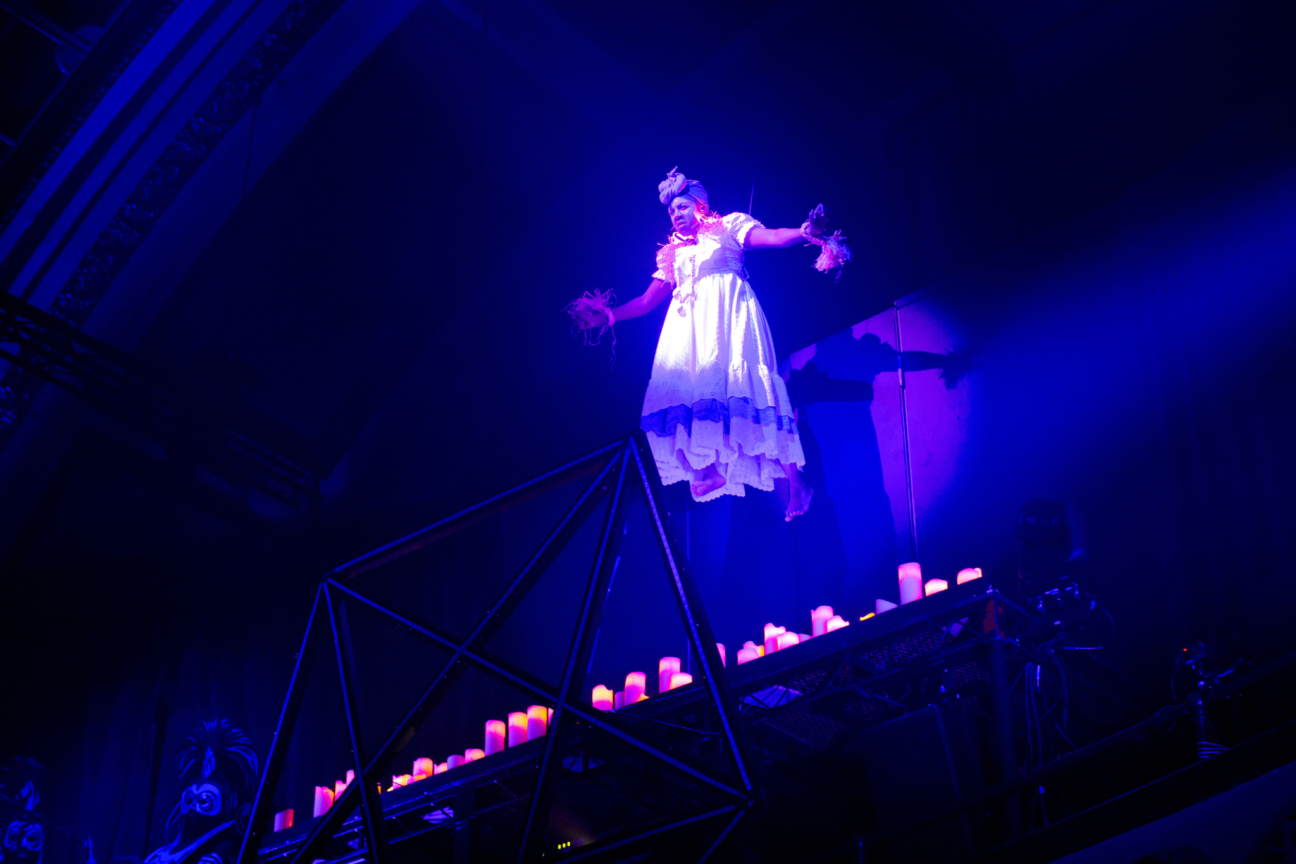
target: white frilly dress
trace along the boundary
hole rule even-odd
[[[744,213],[705,220],[695,239],[676,236],[659,250],[654,277],[675,285],[659,340],[640,419],[664,484],[696,480],[707,466],[715,463],[726,485],[696,500],[707,501],[726,494],[743,497],[745,485],[770,492],[784,475],[783,464],[805,465],[804,454],[784,381],[779,377],[772,339],[763,311],[747,279],[743,261],[743,244],[749,232],[762,224]]]

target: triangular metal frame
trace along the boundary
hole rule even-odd
[[[732,800],[730,805],[690,816],[618,842],[617,846],[708,818],[730,817],[701,859],[705,861],[737,824],[756,796],[748,750],[713,634],[687,560],[671,527],[662,487],[644,432],[638,431],[497,496],[375,550],[328,573],[319,587],[253,805],[249,828],[242,841],[236,864],[252,864],[269,822],[272,795],[281,774],[309,672],[312,634],[328,621],[358,781],[350,785],[309,832],[289,864],[311,864],[357,806],[362,809],[366,845],[375,864],[386,864],[388,857],[377,785],[397,756],[469,667],[491,675],[535,699],[555,706],[517,854],[517,862],[539,861],[557,774],[553,768],[562,734],[572,723],[585,722],[716,789]],[[638,484],[659,545],[689,643],[698,661],[697,675],[715,712],[738,782],[719,777],[638,737],[624,719],[595,709],[580,701],[625,523],[628,484]],[[356,592],[339,580],[382,565],[551,488],[592,472],[593,478],[464,641]],[[370,756],[360,738],[353,697],[356,684],[343,601],[363,603],[451,653],[450,658],[379,747]],[[484,648],[603,500],[608,503],[559,688],[490,655]]]

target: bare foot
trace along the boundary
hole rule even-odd
[[[700,479],[689,485],[694,499],[701,498],[725,485],[725,479],[718,471],[714,463],[706,467]]]
[[[785,521],[790,522],[794,518],[805,513],[809,507],[814,491],[798,473],[795,478],[789,478],[789,502],[785,514]]]

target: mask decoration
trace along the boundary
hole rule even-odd
[[[203,722],[187,740],[177,759],[178,774],[183,787],[180,798],[167,821],[167,837],[178,825],[178,833],[174,840],[150,853],[144,864],[200,864],[228,864],[236,854],[238,837],[246,830],[253,794],[259,777],[257,757],[246,734],[225,719]]]
[[[0,864],[41,864],[44,847],[44,827],[35,811],[40,802],[39,783],[43,778],[44,768],[35,759],[20,756],[0,769],[0,795],[4,796],[1,812],[4,817],[0,824],[4,826],[3,833],[0,837]]]

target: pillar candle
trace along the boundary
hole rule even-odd
[[[508,738],[507,743],[510,748],[526,742],[528,738],[528,716],[526,712],[510,712],[508,716]]]
[[[599,710],[606,711],[612,710],[614,706],[613,699],[613,692],[605,686],[600,684],[594,687],[592,693],[592,703],[593,707]]]
[[[279,832],[284,830],[293,826],[293,820],[294,812],[291,808],[274,814],[273,828],[273,832]]]
[[[765,656],[765,650],[763,644],[759,645],[751,641],[744,642],[744,647],[753,649],[757,652],[757,656],[761,657]]]
[[[625,682],[625,698],[627,703],[632,703],[640,701],[646,694],[646,674],[642,672],[631,672],[626,675]]]
[[[957,573],[957,584],[961,585],[967,582],[982,578],[983,573],[981,568],[964,568]]]
[[[554,712],[554,708],[546,708],[546,728],[552,726]]]
[[[448,762],[442,762],[440,763],[436,763],[434,767],[434,776],[443,773],[449,769]]]
[[[947,590],[949,586],[947,580],[937,579],[930,579],[925,584],[925,595],[927,596]]]
[[[897,604],[891,602],[884,599],[875,599],[875,614],[879,615],[887,611],[897,608]]]
[[[541,705],[530,705],[527,710],[527,740],[533,740],[546,734],[548,723],[548,715],[546,707]]]
[[[458,754],[454,754],[447,757],[447,770],[456,768],[464,764],[465,760],[463,756]]]
[[[614,692],[614,709],[619,710],[625,706],[625,690],[619,690]]]
[[[334,801],[341,797],[347,786],[347,783],[341,780],[336,780],[334,786]]]
[[[785,632],[777,635],[775,650],[780,651],[793,646],[799,643],[800,639],[799,634]]]
[[[844,627],[849,626],[850,622],[846,621],[839,615],[833,615],[825,624],[826,632],[831,632]]]
[[[485,754],[483,750],[476,748],[470,748],[464,751],[464,759],[466,763],[479,760],[485,757]]]
[[[676,657],[666,656],[659,659],[659,693],[667,692],[670,688],[670,675],[680,672],[681,664],[680,658]]]
[[[412,781],[412,776],[408,774],[401,775],[392,775],[392,784],[387,791],[390,792],[400,787],[406,786]]]
[[[502,751],[505,747],[506,735],[507,731],[505,722],[498,720],[487,720],[485,726],[484,755],[490,755]]]
[[[412,768],[412,775],[416,780],[435,775],[435,764],[431,758],[421,757],[414,760]]]
[[[313,817],[317,818],[325,814],[330,808],[334,800],[334,796],[333,791],[326,786],[316,786],[314,796]]]
[[[923,597],[923,583],[920,565],[916,562],[910,562],[900,565],[898,569],[900,598],[901,605],[916,601]]]
[[[778,650],[777,641],[778,636],[786,633],[786,627],[777,627],[771,623],[767,623],[764,628],[764,655],[768,655],[773,653]]]
[[[715,643],[722,663],[722,667],[726,667],[727,665],[725,644],[719,643]]]
[[[824,605],[811,610],[811,636],[815,637],[823,635],[826,631],[826,622],[833,617],[834,613],[831,606]]]
[[[757,647],[748,642],[747,646],[739,649],[737,656],[737,660],[738,666],[759,658],[761,655]]]
[[[692,683],[693,678],[690,673],[679,672],[671,673],[668,686],[668,689],[672,690]]]
[[[798,635],[798,642],[805,642],[812,638],[810,634],[800,633]]]

